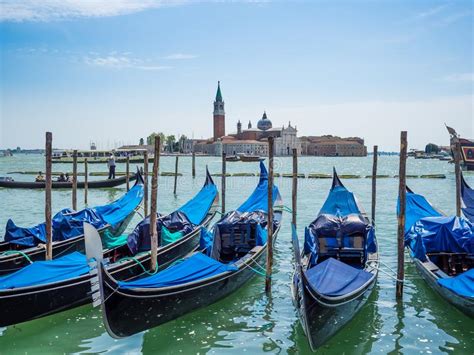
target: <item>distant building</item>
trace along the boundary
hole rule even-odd
[[[218,86],[216,96],[214,103],[213,120],[213,128],[214,136],[213,134],[214,141],[224,136],[225,136],[225,116],[224,103],[221,92],[220,86],[220,82],[218,82]]]
[[[311,136],[301,137],[302,155],[319,156],[331,156],[335,157],[340,156],[367,156],[367,148],[364,144],[364,140],[362,138],[354,137],[345,138],[329,135],[323,136]]]

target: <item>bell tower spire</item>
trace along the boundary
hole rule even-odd
[[[213,119],[214,129],[214,141],[223,136],[225,136],[225,119],[224,102],[222,96],[220,85],[220,81],[218,81],[218,86],[214,103],[214,109],[213,113],[214,121]]]

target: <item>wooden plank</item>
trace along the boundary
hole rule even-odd
[[[151,264],[150,269],[153,273],[157,268],[157,260],[158,238],[158,234],[156,222],[157,218],[157,200],[158,178],[159,165],[160,151],[160,137],[155,135],[154,150],[154,155],[153,170],[151,188],[151,202],[150,221],[151,231],[150,235],[151,239]]]

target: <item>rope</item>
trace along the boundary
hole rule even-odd
[[[31,265],[33,262],[29,257],[28,255],[23,252],[19,251],[6,251],[1,254],[2,255],[8,255],[19,254],[25,258]]]
[[[148,271],[140,261],[135,257],[127,257],[120,259],[119,262],[120,263],[127,261],[132,260],[140,266],[144,273],[150,276],[151,276],[155,275],[158,271],[159,267],[158,266],[158,261],[156,264],[157,266],[154,272],[152,272]]]
[[[247,266],[247,267],[255,273],[260,276],[271,279],[271,276],[267,276],[266,273],[264,273],[251,267],[248,263]]]
[[[401,280],[380,268],[372,265],[368,265],[367,266],[368,262],[366,262],[366,266],[372,267],[372,268],[377,270],[377,271],[381,272],[393,280],[397,282],[399,282],[403,283],[405,287],[411,288],[415,289],[416,287],[406,284],[404,279],[402,280]],[[379,263],[388,268],[392,273],[396,275],[397,273],[387,265],[384,263],[379,261]]]
[[[278,205],[280,206],[275,206],[276,208],[280,208],[284,211],[289,212],[287,213],[291,213],[293,212],[291,208],[285,205]]]

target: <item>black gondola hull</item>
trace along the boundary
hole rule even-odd
[[[305,313],[306,321],[301,320],[301,323],[304,327],[305,333],[309,340],[310,345],[313,351],[324,344],[349,322],[364,305],[371,294],[377,279],[375,277],[371,283],[351,297],[345,298],[335,302],[313,294],[307,287],[304,287],[305,297],[304,296],[306,315]]]
[[[474,318],[474,299],[460,296],[446,288],[439,285],[437,281],[438,277],[426,267],[424,263],[417,259],[413,258],[414,263],[418,272],[430,287],[435,291],[443,298],[448,302],[457,308],[463,313],[469,316]]]
[[[16,181],[0,180],[0,187],[3,188],[30,189],[45,189],[45,182],[32,182]],[[109,188],[116,187],[122,185],[126,183],[126,176],[125,176],[114,179],[100,180],[92,181],[88,181],[88,189],[101,188]],[[60,182],[52,181],[52,189],[72,189],[72,182]],[[81,189],[85,187],[85,183],[82,181],[78,181],[77,188]],[[136,175],[130,175],[129,180],[130,181],[136,180]]]
[[[61,282],[26,288],[0,291],[0,326],[6,326],[23,322],[46,316],[92,302],[91,293],[90,275],[85,275]],[[196,249],[199,244],[200,228],[196,228],[194,231],[175,243],[166,246],[158,250],[158,263],[160,268],[165,268],[175,261]],[[130,260],[123,263],[111,265],[108,270],[117,280],[127,280],[141,276],[145,273],[136,261]],[[135,258],[148,270],[150,263],[150,256],[148,252]],[[213,212],[203,221],[203,226],[207,226],[213,217]],[[113,255],[113,250],[108,253]]]
[[[107,301],[102,306],[104,310],[105,323],[109,333],[118,338],[126,337],[166,323],[194,310],[210,305],[229,295],[241,287],[255,275],[255,271],[244,264],[239,270],[220,275],[216,278],[201,281],[192,285],[186,284],[180,287],[153,289],[140,289],[136,290],[118,289],[116,283],[106,271],[102,270],[104,293],[104,297]],[[266,248],[262,248],[259,252],[251,256],[249,263],[253,268],[259,268],[254,264],[265,265]],[[279,230],[274,233],[275,240]]]

